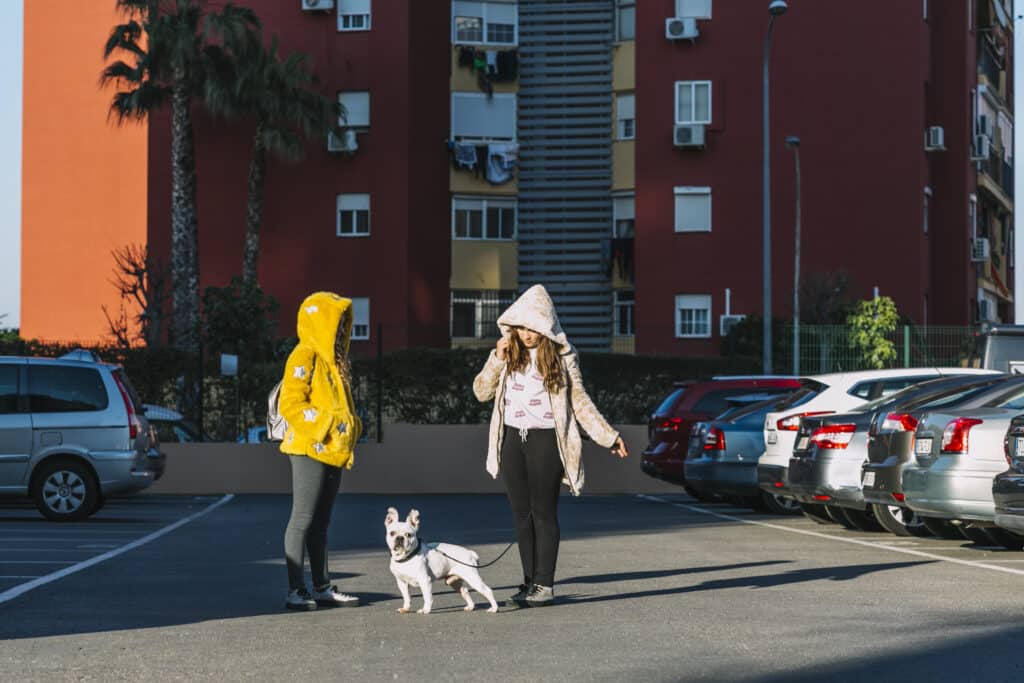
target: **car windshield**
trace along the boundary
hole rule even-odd
[[[679,388],[670,393],[655,410],[655,415],[666,415],[671,413],[673,407],[685,392],[685,388]]]
[[[826,389],[828,386],[813,380],[803,380],[801,387],[790,394],[778,403],[771,412],[779,412],[793,408],[806,403]]]

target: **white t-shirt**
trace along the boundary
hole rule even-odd
[[[543,385],[543,375],[536,369],[536,359],[537,349],[529,349],[530,362],[524,372],[511,371],[506,381],[504,416],[506,425],[519,429],[551,429],[555,427],[549,394]]]

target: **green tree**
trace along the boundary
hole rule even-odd
[[[846,320],[849,327],[849,343],[851,348],[860,354],[865,365],[870,368],[880,369],[897,359],[896,345],[886,337],[896,331],[899,319],[899,315],[895,304],[891,298],[882,296],[869,300],[858,302]]]
[[[110,113],[119,124],[146,120],[155,110],[171,105],[171,153],[172,175],[171,252],[172,301],[171,340],[175,348],[194,353],[199,351],[199,299],[198,224],[196,201],[196,174],[191,106],[203,93],[210,62],[210,25],[215,26],[221,35],[241,35],[259,26],[258,19],[252,10],[228,3],[215,13],[208,12],[206,0],[115,0],[115,6],[124,18],[124,23],[114,26],[104,48],[104,59],[117,58],[102,71],[101,84],[117,88],[111,102]]]
[[[276,325],[274,321],[279,306],[274,298],[265,294],[255,283],[248,283],[236,276],[226,287],[207,287],[203,294],[205,345],[212,353],[231,353],[251,362],[269,361],[274,358],[276,347]]]
[[[221,33],[219,24],[211,23],[223,47],[215,51],[216,65],[206,82],[205,99],[210,110],[231,119],[250,117],[256,122],[252,141],[248,173],[246,219],[242,272],[242,279],[251,286],[257,283],[260,231],[262,224],[265,173],[268,153],[289,162],[301,159],[304,151],[304,138],[317,137],[324,141],[327,134],[336,130],[341,109],[336,99],[327,97],[315,90],[315,80],[308,55],[298,52],[285,57],[280,54],[277,36],[273,37],[270,46],[265,46],[258,31],[232,34],[233,24]]]

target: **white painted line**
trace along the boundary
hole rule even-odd
[[[0,593],[0,604],[7,602],[29,591],[90,567],[139,547],[159,538],[207,514],[233,500],[234,494],[227,494],[211,505],[193,514],[123,546],[88,559],[50,574],[45,575],[27,583],[19,585]]]
[[[679,503],[649,495],[639,494],[639,498],[726,520],[784,531],[823,539],[852,544],[898,553],[927,558],[940,561],[1024,576],[1024,569],[1017,569],[979,562],[952,558],[902,547],[895,547],[858,539],[837,536],[742,518],[718,513],[696,506]]]

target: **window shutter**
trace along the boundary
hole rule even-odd
[[[451,131],[453,136],[471,138],[483,138],[514,139],[516,135],[516,96],[511,94],[496,94],[490,99],[482,93],[453,93],[451,109]]]
[[[339,211],[346,210],[361,210],[370,211],[370,194],[343,194],[338,196],[337,205]]]
[[[371,0],[338,0],[338,10],[339,14],[371,14]]]

